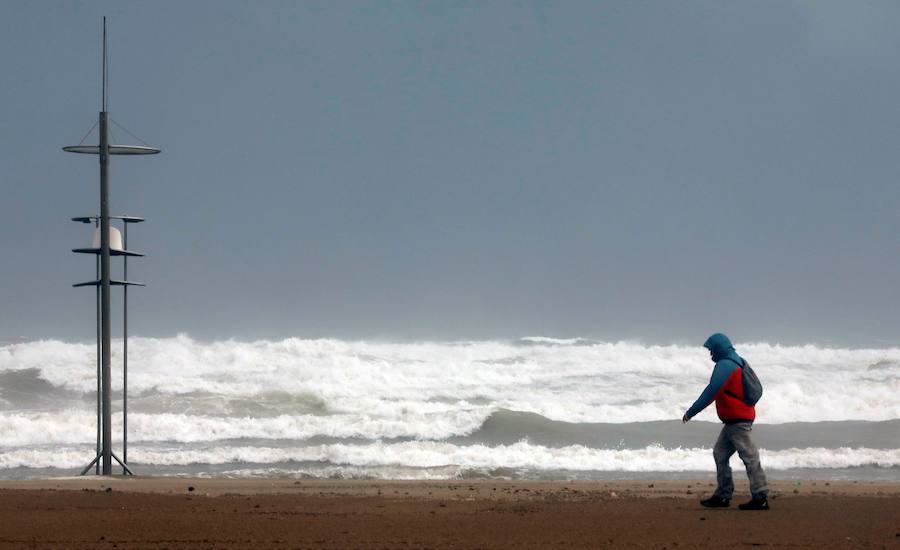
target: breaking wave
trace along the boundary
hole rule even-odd
[[[679,418],[708,379],[711,366],[704,348],[597,342],[583,339],[562,340],[534,337],[513,341],[392,343],[343,341],[330,339],[241,342],[236,341],[200,342],[183,335],[168,339],[136,338],[129,341],[129,390],[135,412],[197,413],[230,416],[277,416],[283,414],[362,414],[397,419],[404,415],[481,410],[484,418],[498,409],[532,412],[557,421],[598,423],[641,422]],[[900,348],[855,350],[804,346],[791,347],[760,343],[737,345],[740,352],[751,362],[765,385],[765,395],[758,407],[759,421],[769,423],[851,420],[881,421],[900,418]],[[0,346],[0,404],[7,410],[47,406],[46,389],[56,392],[57,402],[88,404],[96,389],[95,345],[38,341]],[[463,414],[456,434],[472,424]],[[121,388],[121,373],[113,378],[114,388]],[[707,411],[700,419],[714,420],[714,413]],[[122,364],[117,352],[113,354],[113,366]]]
[[[200,342],[183,335],[171,339],[134,338],[129,341],[129,458],[138,463],[174,466],[190,464],[245,464],[248,471],[274,471],[289,462],[293,471],[304,471],[297,463],[307,464],[320,475],[433,476],[487,469],[642,471],[710,470],[708,449],[718,427],[711,407],[686,426],[678,420],[708,380],[711,364],[704,348],[538,337],[501,341],[389,343],[327,339],[305,340]],[[845,349],[746,342],[736,347],[753,365],[766,387],[754,432],[772,468],[897,467],[900,436],[900,349]],[[0,345],[0,469],[79,467],[96,439],[96,345],[47,340]],[[114,408],[122,409],[120,354],[113,352]],[[121,415],[113,416],[113,433],[121,433]]]
[[[401,465],[408,468],[469,469],[495,470],[506,469],[583,471],[656,472],[715,471],[709,448],[684,448],[668,449],[657,446],[628,450],[594,449],[582,446],[551,448],[522,442],[494,447],[479,445],[458,446],[447,442],[376,443],[362,445],[334,444],[298,447],[220,446],[195,449],[134,447],[130,461],[136,465],[188,465],[317,463],[335,466],[373,467]],[[802,468],[845,468],[867,466],[894,468],[900,466],[900,449],[842,448],[837,449],[809,448],[761,452],[761,458],[767,469],[782,470]],[[30,467],[35,468],[77,468],[86,462],[84,448],[59,448],[52,450],[33,449],[0,452],[0,468]]]
[[[553,421],[532,413],[500,410],[485,418],[481,411],[456,411],[452,413],[435,413],[395,419],[356,415],[285,415],[261,418],[139,413],[129,415],[129,440],[133,443],[209,443],[222,441],[253,440],[265,444],[273,442],[323,440],[401,441],[405,440],[444,441],[460,444],[506,445],[524,441],[552,448],[580,445],[597,449],[636,449],[654,445],[669,447],[709,445],[717,436],[719,424],[694,422],[684,427],[679,420],[620,424],[578,424]],[[878,422],[854,421],[760,425],[754,427],[755,440],[767,449],[779,450],[800,446],[894,448],[900,440],[900,420]],[[95,441],[94,425],[96,418],[93,412],[71,410],[62,412],[0,413],[0,447],[90,444]],[[114,416],[113,433],[121,433],[121,419]]]

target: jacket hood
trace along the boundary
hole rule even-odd
[[[711,352],[713,361],[717,362],[724,359],[732,359],[740,365],[742,362],[736,353],[732,343],[726,335],[721,333],[715,333],[709,337],[703,345]]]

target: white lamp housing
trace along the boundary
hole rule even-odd
[[[116,227],[110,227],[109,240],[109,245],[111,250],[123,251],[124,249],[121,232]],[[101,245],[100,238],[101,238],[100,229],[96,228],[93,234],[92,241],[92,248],[100,249]]]

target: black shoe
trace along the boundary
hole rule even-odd
[[[701,500],[700,503],[703,506],[709,508],[713,508],[728,507],[730,504],[730,500],[720,496],[714,495],[709,498],[705,500]]]
[[[763,497],[764,498],[755,498],[745,503],[739,504],[739,509],[744,510],[768,510],[770,509],[767,498]]]

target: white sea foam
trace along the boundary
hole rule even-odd
[[[242,342],[198,342],[184,335],[168,339],[134,338],[129,343],[129,388],[134,412],[212,414],[231,416],[295,415],[315,407],[320,414],[366,415],[387,420],[388,433],[424,434],[430,429],[418,424],[444,423],[444,433],[463,433],[473,428],[470,412],[476,408],[527,411],[567,422],[632,422],[679,418],[708,380],[711,366],[704,348],[551,339],[534,337],[512,342],[406,343],[354,342],[327,339]],[[765,395],[758,407],[758,421],[765,423],[836,420],[884,420],[900,418],[900,349],[837,349],[812,346],[789,347],[769,344],[743,344],[736,347],[753,365],[765,384]],[[41,379],[60,389],[89,396],[96,391],[95,345],[40,341],[0,346],[0,373],[33,369]],[[0,402],[11,403],[11,388],[0,388]],[[716,420],[712,408],[701,414],[699,419]],[[114,388],[121,387],[121,374],[113,378]],[[113,365],[121,364],[117,350],[113,355]],[[90,399],[84,399],[83,410],[90,410]]]
[[[708,449],[659,447],[600,449],[577,445],[549,447],[523,442],[510,445],[452,444],[444,439],[474,434],[493,413],[502,410],[536,413],[551,420],[580,423],[615,423],[678,419],[702,390],[712,366],[702,347],[664,346],[531,337],[516,341],[388,343],[309,340],[200,342],[181,336],[167,339],[133,338],[129,344],[129,459],[159,466],[269,464],[272,468],[235,468],[236,475],[255,475],[288,462],[290,472],[320,476],[441,478],[497,469],[643,472],[709,471],[713,468]],[[78,468],[95,440],[95,345],[40,341],[0,346],[0,469],[31,467]],[[860,350],[744,343],[737,348],[753,365],[765,384],[765,394],[757,409],[760,423],[815,422],[838,420],[882,421],[900,418],[900,348]],[[900,467],[900,449],[848,448],[783,449],[762,452],[767,468]],[[499,425],[521,429],[517,415],[506,415],[488,431],[494,438]],[[308,445],[314,437],[364,441]],[[114,367],[113,389],[121,389],[121,373]],[[716,420],[712,406],[697,419]],[[113,432],[120,433],[120,415],[113,415]],[[864,445],[891,447],[877,437]],[[113,353],[113,367],[120,365],[119,353]]]
[[[427,481],[457,479],[475,474],[481,477],[495,477],[488,471],[482,471],[451,466],[440,468],[407,468],[400,466],[363,467],[355,466],[320,466],[316,467],[305,467],[283,468],[278,467],[237,469],[220,472],[199,472],[197,477],[251,478],[305,478],[385,480],[412,480]]]
[[[284,448],[247,446],[218,446],[203,448],[166,448],[134,446],[130,449],[130,461],[135,464],[175,466],[190,465],[318,463],[323,466],[368,468],[393,467],[432,469],[448,472],[471,469],[489,470],[502,469],[637,472],[713,471],[714,467],[708,448],[667,449],[655,446],[630,450],[606,450],[575,446],[552,448],[521,442],[511,445],[491,447],[480,445],[460,446],[448,443],[424,441],[411,441],[400,443],[375,443],[360,445],[334,444]],[[835,449],[806,448],[778,451],[760,450],[764,467],[770,470],[847,468],[865,466],[892,468],[900,466],[900,449],[839,448]],[[30,467],[35,468],[77,468],[85,462],[85,449],[67,447],[51,449],[22,449],[0,452],[0,468]],[[733,467],[740,468],[739,460],[735,456]]]
[[[178,414],[129,414],[129,442],[172,442],[187,443],[246,438],[276,440],[304,440],[318,436],[345,439],[353,438],[372,439],[389,438],[444,439],[453,435],[458,431],[473,432],[483,423],[486,413],[476,409],[453,411],[442,413],[412,413],[393,418],[364,415],[343,414],[328,416],[302,415],[281,415],[274,417],[220,417]],[[96,418],[92,412],[73,411],[0,414],[0,447],[20,447],[53,444],[68,445],[95,441],[95,426]],[[120,434],[122,429],[121,416],[115,415],[112,425],[113,433]]]

